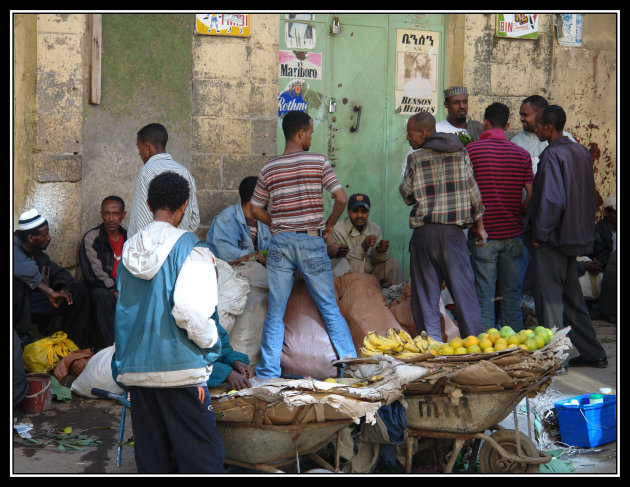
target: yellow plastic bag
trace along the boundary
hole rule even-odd
[[[60,359],[71,352],[78,350],[78,346],[68,338],[66,333],[62,332],[57,332],[52,335],[34,342],[26,346],[23,353],[23,358],[25,366],[28,372],[35,373],[47,373],[55,368]]]

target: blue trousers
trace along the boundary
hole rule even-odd
[[[134,450],[137,469],[138,473],[225,473],[224,464],[225,453],[221,438],[217,430],[210,395],[205,385],[177,388],[155,388],[129,387],[130,394],[132,425],[135,443]]]
[[[419,334],[423,329],[434,339],[442,342],[439,302],[442,282],[446,283],[455,305],[457,324],[462,338],[471,335],[477,336],[483,331],[480,308],[474,285],[474,277],[464,233],[460,227],[454,225],[436,224],[425,224],[414,230],[409,244],[411,283],[411,303],[414,320]]]
[[[320,237],[312,236],[297,232],[283,232],[271,237],[267,259],[267,268],[269,288],[269,299],[268,310],[264,324],[261,345],[261,359],[256,368],[256,376],[268,378],[281,378],[281,355],[284,338],[284,324],[283,319],[289,297],[293,287],[295,270],[299,270],[322,317],[332,344],[340,358],[356,357],[356,351],[348,325],[339,310],[335,295],[330,260],[327,254],[325,241]]]
[[[524,245],[520,237],[508,239],[490,240],[483,246],[477,247],[474,236],[469,235],[468,241],[471,263],[475,278],[475,287],[479,301],[483,326],[486,330],[496,326],[494,300],[497,289],[500,297],[500,311],[501,325],[510,326],[516,331],[523,330],[523,319],[520,305],[522,284],[523,260],[523,253]]]

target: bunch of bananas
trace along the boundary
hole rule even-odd
[[[376,355],[390,355],[397,358],[411,358],[428,352],[433,342],[439,343],[429,337],[426,332],[414,338],[406,331],[393,328],[389,328],[386,332],[386,336],[382,336],[373,331],[369,332],[364,338],[364,346],[359,349],[363,357],[368,357]]]

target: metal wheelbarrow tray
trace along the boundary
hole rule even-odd
[[[410,473],[412,444],[414,438],[425,437],[440,439],[454,439],[454,447],[444,469],[444,473],[450,473],[457,457],[466,441],[473,441],[473,456],[470,461],[470,470],[479,452],[479,465],[482,473],[533,473],[538,472],[540,464],[548,463],[553,458],[547,452],[539,452],[535,444],[525,435],[518,431],[518,421],[516,415],[516,407],[524,397],[535,391],[543,384],[548,382],[550,376],[544,376],[529,387],[523,389],[476,392],[463,392],[457,404],[453,404],[450,395],[446,393],[439,393],[404,396],[409,406],[406,410],[407,424],[407,446],[406,471]],[[511,411],[514,415],[515,430],[504,429],[498,424],[508,416]],[[491,435],[486,434],[486,430],[496,430]],[[529,406],[527,410],[529,425]]]
[[[314,423],[283,425],[270,425],[251,423],[217,422],[217,428],[222,438],[226,456],[225,462],[234,465],[269,472],[279,472],[277,467],[298,461],[300,456],[309,455],[312,459],[325,468],[338,471],[339,465],[338,452],[335,467],[331,466],[315,453],[337,437],[338,442],[338,433],[346,426],[352,423],[352,419]]]

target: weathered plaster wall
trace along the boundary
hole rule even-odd
[[[197,184],[201,219],[200,229],[197,233],[204,238],[214,216],[226,206],[239,202],[238,187],[244,177],[257,175],[263,164],[270,158],[276,155],[276,130],[278,87],[278,58],[279,14],[251,14],[251,37],[235,37],[195,35],[193,39],[192,58],[192,172]]]
[[[21,127],[16,127],[14,170],[17,191],[14,195],[14,213],[17,217],[23,209],[35,207],[49,220],[52,239],[48,252],[60,265],[71,267],[76,264],[76,246],[80,236],[82,142],[82,103],[84,68],[81,57],[85,46],[86,21],[83,14],[26,14],[15,20],[17,24],[23,26],[17,31],[26,34],[20,39],[16,39],[15,54],[26,56],[16,61],[15,78],[22,87],[15,94]],[[21,72],[23,79],[18,78]]]
[[[191,165],[191,43],[194,16],[187,14],[102,14],[102,37],[101,100],[99,105],[89,104],[86,98],[84,114],[84,148],[82,208],[82,233],[101,223],[100,204],[105,197],[114,194],[123,198],[129,211],[131,207],[137,175],[142,165],[136,144],[137,132],[145,125],[156,122],[165,126],[169,134],[166,150],[174,159],[190,169]],[[128,226],[128,216],[123,222],[123,226]]]
[[[616,14],[585,14],[583,18],[583,46],[579,48],[559,46],[555,40],[552,60],[553,66],[553,74],[550,85],[551,97],[567,111],[567,128],[581,144],[588,148],[593,156],[596,186],[598,193],[598,206],[607,196],[616,194],[617,144],[617,35]]]
[[[532,94],[541,94],[551,103],[561,105],[567,114],[566,130],[593,153],[597,192],[602,200],[614,192],[616,181],[616,69],[616,15],[584,14],[583,47],[564,47],[559,45],[554,27],[554,14],[540,14],[538,40],[496,38],[495,14],[466,14],[464,25],[464,40],[457,43],[460,33],[451,33],[449,39],[453,39],[457,48],[449,49],[449,54],[454,56],[459,49],[463,50],[463,76],[460,80],[455,67],[451,81],[455,84],[460,81],[469,88],[469,117],[481,121],[486,106],[495,101],[503,102],[511,109],[509,137],[522,130],[518,114],[521,101]],[[454,19],[454,29],[462,29],[461,19]],[[449,59],[449,67],[457,62],[457,56]]]
[[[34,143],[36,131],[36,97],[37,75],[37,15],[16,14],[14,25],[14,72],[13,143],[14,157],[12,169],[13,177],[13,196],[14,200],[13,213],[13,221],[17,222],[21,213],[32,183],[30,162],[31,156],[34,152]]]

